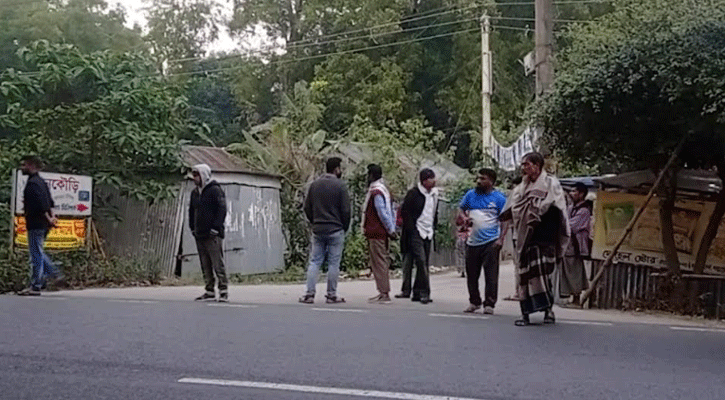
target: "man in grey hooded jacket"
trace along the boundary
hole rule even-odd
[[[200,164],[192,167],[192,176],[196,185],[191,194],[189,212],[189,224],[192,232],[195,237],[205,284],[205,293],[194,300],[210,300],[215,299],[215,279],[218,283],[219,297],[219,302],[228,302],[228,282],[225,268],[222,244],[224,236],[224,223],[226,216],[226,204],[225,195],[220,185],[215,181],[211,179],[211,168],[205,164]]]

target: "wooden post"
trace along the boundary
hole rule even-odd
[[[581,298],[580,305],[582,306],[591,295],[604,272],[613,262],[619,249],[633,229],[634,226],[642,214],[654,195],[657,189],[662,182],[665,174],[671,167],[677,158],[688,136],[684,136],[680,142],[664,167],[659,173],[643,204],[637,211],[626,227],[624,231],[612,250],[609,256],[605,260],[597,274],[592,280],[589,285],[589,289],[584,292]]]

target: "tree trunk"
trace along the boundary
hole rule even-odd
[[[673,168],[667,172],[668,176],[661,192],[660,207],[659,211],[663,248],[669,272],[673,275],[679,276],[681,274],[679,257],[677,251],[674,237],[673,214],[675,205],[677,185],[677,173],[680,168]]]
[[[725,215],[725,163],[717,165],[718,175],[720,177],[722,187],[720,192],[718,195],[715,208],[710,218],[698,250],[694,267],[694,274],[703,274],[708,254],[722,220]]]

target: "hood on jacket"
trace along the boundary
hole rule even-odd
[[[201,188],[204,188],[211,180],[211,171],[210,167],[206,164],[199,164],[192,167],[192,172],[198,172],[201,178]]]

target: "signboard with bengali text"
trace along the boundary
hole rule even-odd
[[[595,232],[592,258],[605,260],[611,253],[612,249],[639,208],[644,204],[645,196],[633,194],[610,192],[598,192],[595,210]],[[659,216],[659,203],[656,199],[651,201],[616,255],[615,261],[625,263],[666,267],[666,261],[663,249],[661,228]],[[715,206],[713,202],[677,199],[673,216],[673,223],[675,243],[683,270],[692,271],[698,249]],[[707,273],[725,274],[725,223],[721,222],[718,232],[710,249],[705,269]]]
[[[92,197],[93,183],[91,177],[78,175],[64,174],[45,172],[40,172],[40,176],[45,180],[49,188],[55,204],[54,213],[58,216],[80,217],[91,216],[92,210]],[[21,215],[24,213],[23,201],[23,193],[28,177],[22,174],[20,170],[16,170],[15,189],[15,215]]]
[[[49,231],[48,235],[44,244],[45,249],[62,250],[80,249],[84,247],[86,243],[86,239],[87,219],[83,218],[78,219],[63,218],[58,219],[57,226]],[[26,225],[24,217],[17,215],[14,219],[14,245],[20,248],[28,248],[28,242]]]

